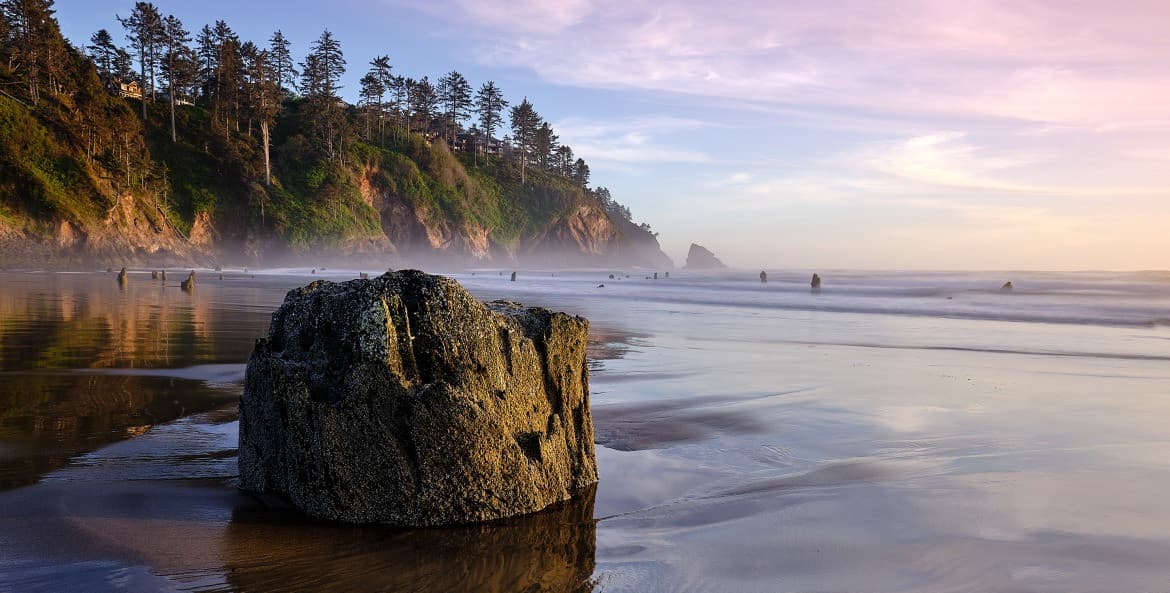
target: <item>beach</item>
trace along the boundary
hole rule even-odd
[[[57,591],[881,591],[1161,591],[1170,583],[1170,440],[1170,274],[1152,272],[1006,273],[819,271],[824,288],[811,292],[808,271],[769,271],[766,285],[751,271],[702,274],[678,271],[654,281],[644,272],[562,272],[478,270],[451,274],[482,300],[502,298],[585,316],[591,321],[590,377],[600,479],[595,491],[545,512],[482,526],[424,530],[340,526],[305,520],[287,509],[265,505],[235,488],[236,407],[248,354],[286,291],[314,280],[349,280],[366,270],[307,269],[201,271],[193,293],[179,291],[177,270],[165,285],[134,269],[125,290],[107,272],[0,272],[0,588],[0,592]]]

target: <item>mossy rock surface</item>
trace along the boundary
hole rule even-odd
[[[240,484],[244,490],[283,497],[310,516],[342,522],[426,526],[472,523],[534,512],[571,497],[597,481],[585,353],[589,323],[582,318],[507,302],[481,303],[452,279],[404,270],[369,279],[337,283],[320,281],[290,292],[273,317],[268,337],[259,341],[249,361],[240,417]]]

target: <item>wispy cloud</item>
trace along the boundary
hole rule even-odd
[[[1132,158],[1141,160],[1161,162],[1170,162],[1170,147],[1162,148],[1140,149],[1130,151],[1126,154]]]
[[[660,102],[697,119],[614,116],[553,122],[563,141],[591,163],[648,174],[624,193],[640,211],[652,211],[665,240],[681,245],[719,229],[746,254],[787,249],[804,253],[807,242],[831,229],[850,234],[833,256],[886,265],[888,252],[913,265],[936,251],[944,266],[960,260],[1043,266],[1046,260],[1105,266],[1158,265],[1168,245],[1164,226],[1170,219],[1170,157],[1164,139],[1170,124],[1169,2],[1137,0],[1120,4],[1101,0],[799,0],[774,3],[751,0],[653,2],[649,0],[580,0],[536,5],[535,0],[429,0],[426,13],[459,25],[450,29],[483,66],[521,69],[557,85],[615,90],[625,106]],[[728,126],[728,134],[719,134],[703,119]],[[692,172],[664,179],[664,171]],[[972,254],[973,244],[992,246]]]
[[[996,176],[1000,172],[1036,163],[1035,157],[994,154],[965,140],[966,134],[962,132],[949,131],[914,137],[898,142],[882,143],[864,149],[858,156],[861,165],[868,169],[914,182],[947,188],[993,190],[1004,192],[1049,193],[1054,189],[1015,182]]]
[[[584,86],[673,92],[776,104],[847,107],[901,113],[993,117],[1057,123],[1096,124],[1170,119],[1170,36],[1165,36],[1164,23],[1170,22],[1170,3],[1138,0],[1122,8],[1107,2],[1040,0],[974,0],[962,2],[915,0],[876,3],[865,0],[799,0],[782,4],[737,0],[715,4],[701,0],[662,3],[633,0],[576,0],[546,4],[531,0],[440,0],[427,9],[469,25],[482,42],[480,57],[495,64],[530,68],[551,81]]]
[[[702,163],[713,162],[712,158],[701,150],[683,147],[667,140],[670,136],[703,127],[710,127],[709,123],[691,119],[659,116],[646,116],[605,119],[569,118],[553,123],[560,136],[560,141],[571,146],[575,153],[592,162],[603,161],[623,164]]]

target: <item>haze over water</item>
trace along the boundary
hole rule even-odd
[[[806,272],[772,272],[762,285],[751,271],[647,280],[644,274],[521,272],[515,284],[493,270],[454,275],[480,299],[504,298],[584,315],[592,321],[591,382],[601,480],[594,495],[546,513],[483,527],[418,531],[324,525],[265,508],[234,490],[237,398],[248,353],[286,290],[314,279],[354,279],[358,271],[283,270],[203,276],[191,296],[138,272],[123,292],[108,274],[0,274],[0,583],[0,591],[345,591],[349,590],[492,591],[1159,591],[1170,581],[1170,440],[1164,433],[1170,407],[1170,277],[1164,273],[913,273],[823,272],[824,290],[811,294]],[[997,290],[1008,279],[1016,290]]]

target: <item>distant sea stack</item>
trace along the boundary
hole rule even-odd
[[[687,269],[697,270],[706,269],[725,269],[727,266],[722,262],[709,250],[697,244],[692,243],[689,250],[685,267]]]
[[[454,280],[410,270],[340,283],[318,281],[290,292],[272,319],[268,338],[258,341],[248,364],[240,412],[239,454],[240,488],[256,493],[278,495],[312,517],[350,523],[382,523],[403,526],[433,526],[480,522],[538,511],[584,490],[597,481],[586,359],[588,322],[582,318],[508,302],[480,303]]]

